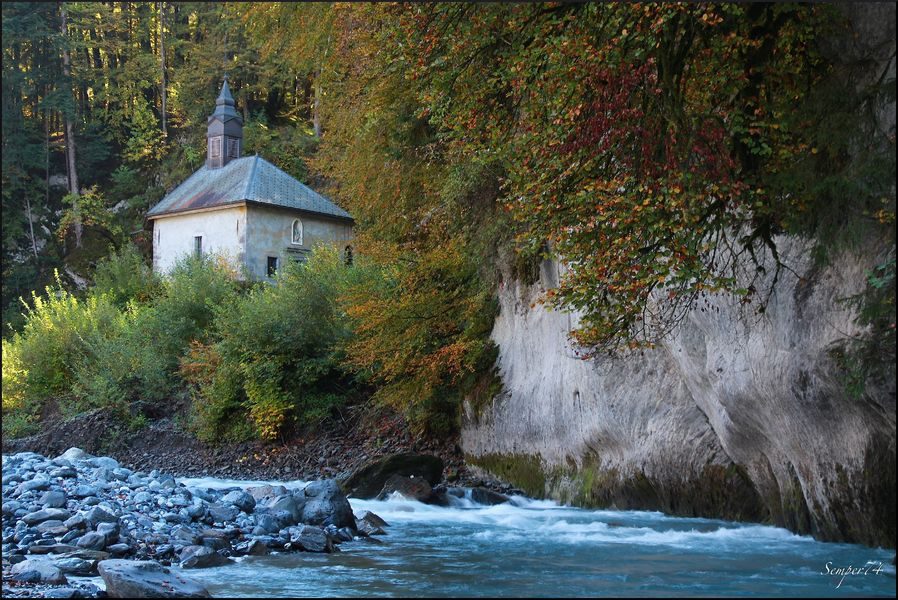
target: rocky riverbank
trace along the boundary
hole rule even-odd
[[[395,492],[429,503],[447,505],[465,494],[485,503],[505,502],[509,498],[485,488],[470,490],[440,484],[444,465],[437,456],[400,454],[370,461],[342,481],[325,479],[304,483],[216,489],[179,483],[173,475],[155,470],[148,473],[129,469],[110,457],[95,456],[75,447],[53,458],[30,452],[3,456],[2,536],[4,596],[77,597],[101,597],[106,593],[89,584],[70,584],[68,576],[102,575],[110,597],[150,597],[161,580],[169,583],[177,596],[202,595],[188,579],[163,571],[167,567],[198,568],[225,565],[235,557],[280,552],[336,552],[344,542],[379,543],[371,537],[384,533],[387,523],[369,511],[354,515],[343,489],[360,497],[382,496]]]
[[[443,478],[447,484],[472,487],[485,487],[504,493],[511,487],[482,472],[470,470],[465,462],[456,437],[444,440],[422,439],[412,434],[402,416],[383,412],[377,415],[348,413],[344,418],[332,420],[313,430],[304,432],[290,439],[272,443],[255,441],[214,445],[201,442],[181,426],[177,417],[151,421],[144,428],[130,429],[125,425],[121,416],[109,410],[98,409],[68,420],[46,420],[39,434],[19,439],[3,439],[3,453],[34,452],[47,456],[56,456],[73,446],[93,454],[114,457],[123,467],[150,472],[155,469],[179,477],[205,476],[238,479],[285,480],[312,480],[345,476],[371,460],[397,453],[429,454],[440,458],[444,465]]]

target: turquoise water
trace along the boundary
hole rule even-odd
[[[385,501],[350,500],[354,510],[373,510],[391,525],[381,544],[362,541],[340,544],[341,553],[326,555],[303,553],[244,558],[225,567],[184,571],[185,575],[202,582],[214,596],[281,597],[328,596],[519,596],[537,597],[610,596],[805,596],[844,597],[873,595],[895,597],[896,583],[891,551],[855,545],[822,543],[780,528],[715,520],[676,518],[653,512],[589,510],[560,506],[552,502],[517,499],[514,505],[481,506],[462,499],[452,508],[435,507],[395,497]],[[835,575],[836,568],[864,568],[871,561],[867,574]],[[880,561],[884,565],[879,573],[872,572]]]

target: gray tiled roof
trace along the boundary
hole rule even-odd
[[[150,217],[165,214],[230,204],[242,201],[252,201],[348,219],[352,218],[347,212],[280,169],[258,156],[252,156],[232,160],[223,167],[212,169],[204,166],[197,171],[167,195],[147,213]]]

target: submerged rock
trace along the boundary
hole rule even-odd
[[[426,503],[432,500],[434,496],[431,484],[426,479],[392,475],[385,483],[383,488],[376,498],[382,500],[386,498],[392,493],[397,492],[406,498],[415,500]]]
[[[202,545],[192,545],[184,548],[179,555],[180,563],[183,568],[202,568],[220,566],[229,562],[228,558],[224,557],[208,546]]]

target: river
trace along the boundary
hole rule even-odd
[[[397,497],[383,501],[351,499],[354,511],[371,510],[391,524],[379,544],[363,541],[341,543],[341,552],[330,555],[298,553],[242,558],[227,567],[183,571],[185,575],[203,583],[214,596],[243,597],[398,596],[527,596],[531,597],[614,596],[879,596],[896,597],[894,551],[847,544],[824,543],[774,527],[717,520],[669,517],[657,512],[590,510],[561,506],[553,502],[516,498],[513,504],[482,506],[462,498],[451,508],[435,507]],[[185,484],[221,487],[250,483],[194,478]],[[301,486],[302,482],[290,482],[289,487]]]

